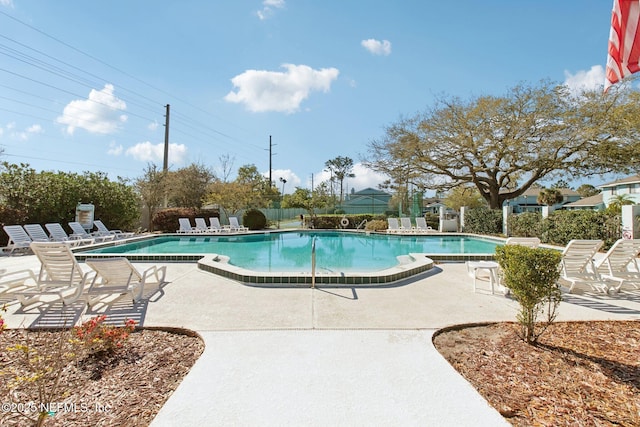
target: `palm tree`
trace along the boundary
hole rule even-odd
[[[563,197],[561,193],[558,189],[554,188],[548,189],[542,189],[538,196],[538,203],[550,206],[563,202]]]
[[[621,213],[622,209],[622,206],[627,205],[634,205],[635,203],[629,194],[620,194],[612,197],[609,201],[609,205],[607,206],[607,210],[614,213]]]

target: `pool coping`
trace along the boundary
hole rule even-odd
[[[411,254],[398,256],[399,264],[388,269],[366,272],[317,272],[313,278],[311,272],[263,272],[250,270],[228,264],[229,257],[216,254],[210,254],[198,261],[198,268],[205,271],[243,283],[247,285],[266,287],[272,286],[277,287],[308,287],[312,285],[346,285],[350,287],[365,286],[388,285],[430,270],[434,267],[434,260],[421,253],[409,253]]]

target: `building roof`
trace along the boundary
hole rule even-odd
[[[614,187],[615,187],[619,185],[629,184],[640,183],[640,175],[633,175],[635,176],[630,176],[622,179],[599,185],[597,187],[603,188]]]
[[[391,194],[388,193],[381,190],[376,189],[369,187],[362,190],[354,192],[349,196],[386,196],[391,197]]]
[[[563,206],[568,207],[594,207],[598,205],[603,204],[603,197],[602,192],[593,196],[583,198],[575,202],[569,203]]]
[[[523,193],[518,197],[522,197],[524,196],[528,197],[538,197],[538,196],[543,189],[544,188],[529,188]],[[558,189],[563,196],[579,196],[579,193],[571,189],[567,188],[558,188]],[[502,190],[499,192],[504,193],[502,192],[507,192],[507,190]]]

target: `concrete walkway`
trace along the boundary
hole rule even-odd
[[[464,264],[441,264],[428,274],[394,287],[374,288],[271,289],[250,287],[200,271],[194,264],[167,264],[169,283],[160,289],[148,289],[145,301],[133,307],[126,301],[112,305],[107,312],[110,317],[135,318],[141,325],[182,327],[198,331],[205,341],[206,350],[153,421],[152,426],[303,425],[307,426],[414,425],[498,426],[509,425],[436,351],[431,342],[433,332],[453,324],[515,320],[517,304],[504,296],[491,294],[488,282],[481,281],[475,294]],[[567,296],[561,306],[558,320],[640,319],[640,291],[631,291],[614,297],[585,293]],[[22,310],[13,302],[5,318],[9,327],[54,325],[60,321],[59,308],[54,305],[46,310]],[[34,256],[0,257],[0,275],[23,268],[36,269],[40,266]],[[83,303],[68,308],[66,318],[82,319],[96,314],[83,312]],[[12,297],[0,293],[0,304],[11,301]]]

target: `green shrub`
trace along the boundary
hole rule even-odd
[[[504,283],[520,306],[520,310],[517,319],[521,326],[521,338],[528,343],[536,343],[539,337],[555,319],[557,307],[561,300],[561,292],[557,283],[560,274],[559,267],[561,260],[561,253],[553,249],[539,248],[531,248],[518,245],[505,245],[496,248],[496,258],[502,269]],[[546,321],[538,324],[537,319],[539,315],[546,313]]]
[[[261,230],[266,229],[267,221],[266,217],[263,212],[257,209],[248,209],[243,215],[243,225],[247,227],[251,230]]]
[[[344,215],[323,215],[317,216],[313,219],[314,223],[314,228],[319,229],[339,229],[343,228],[350,229],[354,229],[365,220],[368,222],[374,219],[383,219],[383,216],[374,216],[370,214],[362,214]],[[345,217],[349,220],[349,224],[345,227],[342,227],[341,222]]]
[[[527,237],[540,237],[542,228],[543,221],[541,213],[535,212],[526,212],[518,214],[512,214],[508,216],[508,226],[510,236]]]
[[[168,208],[159,211],[154,215],[152,220],[154,226],[154,230],[169,233],[175,233],[180,228],[178,218],[185,217],[189,218],[192,225],[194,224],[194,218],[199,217],[205,218],[206,222],[209,223],[209,217],[219,217],[219,211],[215,209],[178,208]]]
[[[463,232],[479,234],[490,234],[497,235],[503,233],[502,214],[502,210],[494,210],[486,208],[469,209],[465,214],[464,222],[466,223]]]
[[[544,220],[542,224],[540,236],[541,240],[546,243],[564,246],[572,239],[585,239],[589,240],[594,239],[603,240],[606,248],[610,247],[621,235],[620,224],[620,217],[616,215],[612,215],[602,211],[584,210],[572,210],[562,211],[554,211],[549,217]]]
[[[372,220],[367,222],[365,226],[365,230],[374,231],[383,231],[387,229],[388,225],[387,221],[378,219],[376,220]]]
[[[431,213],[427,213],[423,216],[425,217],[426,224],[431,227],[435,230],[439,230],[439,214]]]

